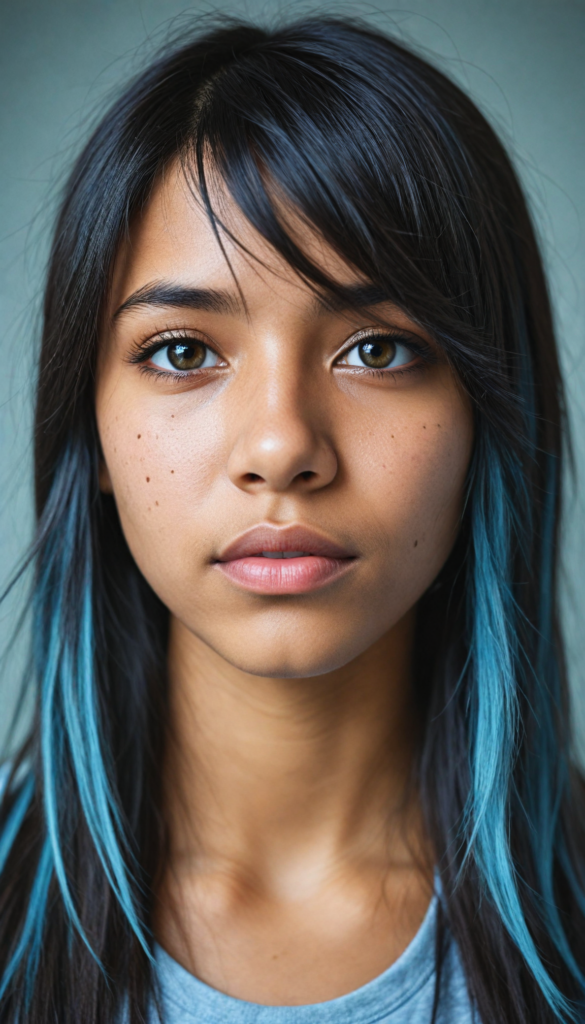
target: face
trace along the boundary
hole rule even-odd
[[[190,193],[180,170],[169,170],[118,256],[101,346],[96,389],[97,420],[103,453],[102,489],[113,491],[127,543],[142,573],[177,621],[231,664],[254,674],[287,677],[318,675],[349,663],[391,630],[411,611],[443,565],[456,539],[472,442],[472,419],[469,402],[433,339],[391,304],[340,310],[328,308],[260,238],[226,196],[218,192],[223,217],[244,248],[223,239],[231,270],[207,220]],[[297,240],[331,277],[363,294],[365,281],[305,227],[296,225]]]

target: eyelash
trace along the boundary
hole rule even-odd
[[[413,372],[420,372],[424,365],[432,365],[436,360],[436,356],[430,345],[419,338],[415,339],[409,334],[396,329],[372,328],[357,332],[352,337],[354,343],[350,345],[336,358],[341,359],[345,357],[360,343],[378,338],[390,339],[397,344],[404,347],[421,361],[392,369],[383,369],[351,366],[351,371],[357,371],[361,375],[365,375],[379,379],[397,378]]]
[[[154,343],[149,339],[138,343],[128,362],[139,365],[141,372],[166,380],[180,381],[189,376],[198,375],[198,370],[172,372],[145,365],[155,353],[177,342],[199,340],[192,334],[186,331],[174,330]],[[418,338],[414,340],[411,335],[389,329],[373,330],[356,332],[358,338],[337,357],[338,360],[347,356],[351,350],[364,341],[378,337],[390,338],[396,343],[405,347],[427,365],[432,364],[436,357],[430,345]],[[393,370],[352,366],[351,371],[379,379],[397,378],[422,369],[421,363],[417,362]],[[212,351],[216,351],[206,342],[201,342]]]
[[[150,338],[142,342],[137,343],[134,350],[129,359],[130,363],[139,365],[141,372],[166,381],[181,381],[190,376],[198,375],[198,370],[172,372],[145,365],[157,352],[178,342],[185,341],[189,342],[198,341],[212,351],[216,351],[211,345],[187,331],[173,330],[160,337],[160,341],[152,342]]]

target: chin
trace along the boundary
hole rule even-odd
[[[324,645],[323,637],[305,638],[305,642],[285,642],[281,639],[272,641],[269,637],[257,642],[239,645],[212,645],[217,653],[236,668],[249,674],[262,677],[289,679],[305,678],[324,675],[343,667],[359,655],[368,644],[343,642],[337,636]]]

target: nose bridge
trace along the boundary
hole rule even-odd
[[[319,400],[309,369],[304,370],[295,358],[269,360],[261,367],[256,367],[253,381],[248,379],[241,398],[242,412],[228,466],[229,474],[235,485],[245,488],[260,487],[282,492],[292,486],[307,488],[321,487],[332,481],[337,469],[337,460],[326,426],[323,405]]]

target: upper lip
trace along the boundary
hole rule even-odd
[[[246,531],[223,549],[216,560],[222,562],[226,562],[267,552],[283,552],[292,551],[332,558],[353,558],[355,554],[322,534],[310,528],[298,525],[279,527],[268,524],[260,524]]]

